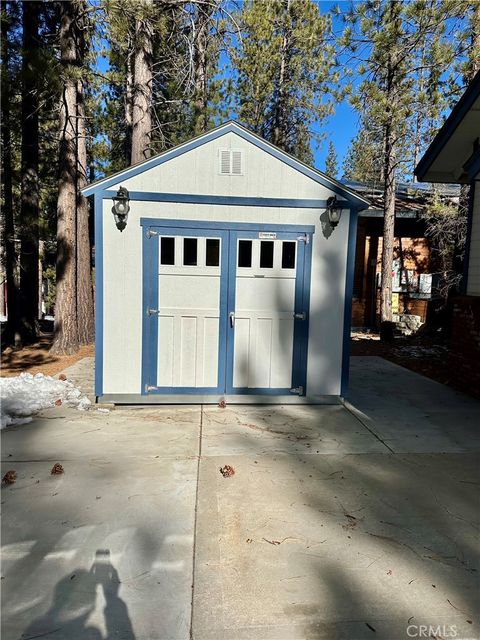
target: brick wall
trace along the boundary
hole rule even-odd
[[[454,299],[453,307],[452,328],[449,358],[449,365],[455,373],[456,386],[480,398],[480,296],[460,296]]]

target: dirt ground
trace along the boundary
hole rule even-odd
[[[32,374],[41,373],[52,376],[58,373],[83,358],[94,355],[94,345],[83,346],[77,353],[67,356],[55,356],[51,354],[49,350],[52,342],[53,334],[43,334],[38,342],[21,349],[13,349],[9,347],[2,352],[1,359],[1,363],[0,376],[6,377],[10,377],[18,375],[22,372],[28,372]]]
[[[392,344],[381,342],[378,334],[374,333],[352,332],[351,341],[351,356],[379,356],[439,382],[453,386],[452,373],[448,366],[448,344],[445,338],[439,336],[419,335],[406,337],[402,336],[397,336]]]

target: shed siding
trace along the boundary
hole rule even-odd
[[[349,212],[344,210],[340,223],[328,239],[323,235],[320,219],[321,211],[314,209],[297,209],[161,203],[132,201],[127,227],[122,234],[116,229],[111,211],[111,200],[105,200],[103,204],[103,235],[104,239],[103,262],[104,284],[103,345],[103,394],[141,394],[142,290],[142,232],[139,221],[142,217],[163,219],[228,221],[275,224],[301,224],[316,225],[313,241],[307,387],[308,396],[340,395],[346,265],[348,240]],[[253,152],[254,161],[247,160],[247,173],[251,175],[247,196],[261,187],[263,191],[254,193],[261,196],[305,197],[326,198],[332,193],[302,175],[292,191],[293,177],[286,186],[279,179],[286,167],[272,157],[276,168],[268,167],[271,182],[266,178],[268,158],[264,161]],[[122,184],[133,190],[163,191],[158,181],[160,170],[163,182],[167,173],[170,177],[170,189],[188,192],[195,187],[205,193],[223,193],[245,195],[245,187],[223,192],[217,177],[218,171],[209,170],[211,181],[206,188],[199,177],[195,179],[196,169],[190,163],[183,160],[182,175],[178,176],[170,166],[175,160]],[[257,162],[264,178],[255,184],[253,162]],[[303,181],[311,181],[313,191],[308,192],[307,187],[298,185]],[[233,183],[238,177],[226,178]]]
[[[470,243],[470,249],[468,273],[467,286],[467,294],[473,296],[480,296],[480,186],[477,181],[475,191],[475,195],[473,207],[473,212]]]
[[[324,199],[331,195],[331,191],[288,165],[232,132],[229,132],[218,138],[142,173],[120,182],[108,189],[115,190],[121,185],[132,191],[158,192],[191,194],[278,198]],[[219,150],[223,148],[244,150],[244,174],[231,176],[219,174]]]

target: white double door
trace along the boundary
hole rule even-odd
[[[152,306],[147,306],[149,340],[147,344],[149,362],[147,386],[150,393],[221,394],[304,394],[308,317],[305,260],[305,236],[296,231],[228,230],[185,228],[157,228],[158,245],[153,259],[157,267],[149,294]]]

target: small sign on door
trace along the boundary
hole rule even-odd
[[[259,239],[269,239],[273,240],[276,239],[277,235],[275,232],[259,232]]]

